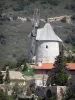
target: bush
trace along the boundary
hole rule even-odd
[[[71,62],[75,63],[75,57],[69,56],[67,58],[67,63],[71,63]]]
[[[73,45],[74,47],[75,45],[75,35],[73,34],[69,35],[68,35],[67,39],[64,41],[67,43],[69,43]]]
[[[75,3],[70,5],[65,5],[65,9],[70,9],[74,11],[75,11]]]
[[[17,64],[15,61],[10,61],[6,64],[5,64],[3,69],[5,70],[8,65],[10,70],[11,69],[16,68]]]
[[[64,96],[64,99],[62,100],[75,100],[75,93],[72,89],[72,87],[69,87],[69,89],[68,87]]]
[[[71,9],[71,6],[67,4],[65,5],[65,9]]]
[[[0,36],[0,43],[3,45],[7,44],[6,43],[6,38],[2,33]]]
[[[59,0],[41,0],[41,4],[47,4],[48,3],[55,6],[58,6],[59,2]]]
[[[0,100],[8,100],[8,96],[7,93],[4,92],[3,89],[0,89]]]
[[[58,6],[59,2],[59,0],[48,0],[48,4],[49,3],[55,6]]]
[[[72,52],[75,53],[75,46],[72,46]]]
[[[56,74],[55,79],[55,83],[59,85],[63,85],[62,86],[66,84],[67,82],[68,77],[66,73],[62,70],[62,71]]]
[[[72,15],[71,18],[73,20],[75,20],[75,15]]]

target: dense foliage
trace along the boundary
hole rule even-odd
[[[66,84],[68,80],[68,75],[66,71],[66,58],[64,56],[63,52],[60,52],[60,55],[56,58],[55,65],[53,66],[57,67],[54,69],[56,70],[55,77],[55,83],[58,85],[66,85]]]
[[[68,87],[65,94],[64,95],[63,100],[75,100],[75,89],[72,85],[72,87]]]
[[[71,56],[66,57],[67,59],[67,63],[75,63],[75,57]]]
[[[1,88],[0,91],[0,100],[8,100],[8,96]]]
[[[66,84],[67,82],[68,77],[66,73],[62,70],[62,72],[61,70],[58,74],[57,72],[55,78],[55,83],[59,85],[63,85],[62,86]]]
[[[9,67],[7,67],[6,70],[5,82],[6,84],[9,83],[10,83],[10,79],[9,72]]]
[[[75,45],[75,35],[73,34],[69,35],[68,35],[67,39],[64,41],[67,43],[69,43],[73,45],[74,47]]]
[[[0,84],[3,84],[3,75],[1,71],[0,74]]]
[[[63,54],[63,52],[60,52],[59,57],[58,55],[54,64],[55,68],[52,75],[50,74],[47,81],[47,85],[52,84],[50,83],[54,84],[55,83],[57,85],[61,85],[59,86],[63,85],[62,86],[67,84],[68,78],[68,74],[66,70],[66,59]]]

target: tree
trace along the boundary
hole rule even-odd
[[[0,0],[0,17],[4,9],[5,4],[5,0]]]
[[[6,70],[5,82],[6,84],[9,83],[10,83],[10,79],[9,72],[9,67],[7,67]]]
[[[18,82],[16,82],[12,90],[13,91],[12,94],[12,98],[15,99],[16,99],[18,94],[19,94],[19,88],[20,88],[18,84]]]
[[[29,87],[30,87],[30,91],[33,93],[35,93],[35,84],[36,83],[32,82]]]
[[[54,64],[55,68],[55,83],[58,85],[65,85],[67,83],[68,79],[68,74],[66,68],[66,64],[67,66],[66,61],[66,57],[64,56],[63,49],[61,53],[60,51],[59,57],[58,55]]]
[[[53,74],[51,75],[50,73],[47,81],[47,82],[49,85],[51,81],[52,85],[55,83],[57,85],[63,85],[67,84],[68,78],[68,74],[66,68],[66,64],[67,66],[66,61],[66,57],[64,56],[63,49],[62,52],[60,52],[59,56],[56,57],[56,60],[54,64]]]
[[[56,73],[55,79],[55,83],[58,85],[62,85],[62,86],[66,84],[68,79],[68,77],[66,73],[67,72],[64,72],[63,70],[58,73]]]
[[[22,71],[25,71],[27,68],[27,59],[23,57],[20,57],[17,61],[17,67],[19,67],[20,69],[20,66]]]
[[[0,100],[8,100],[8,95],[6,94],[5,93],[1,88],[0,91]]]
[[[49,72],[48,77],[46,84],[47,86],[52,85],[55,83],[55,79],[54,78],[55,74],[53,69],[52,68],[52,72]]]
[[[26,71],[27,69],[27,65],[25,61],[21,66],[22,71]]]
[[[0,70],[0,84],[3,84],[3,76],[4,76]]]
[[[75,100],[75,91],[73,91],[72,87],[68,87],[64,95],[63,100]],[[73,88],[74,88],[74,87],[73,86]]]

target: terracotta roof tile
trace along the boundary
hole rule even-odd
[[[67,66],[68,69],[71,70],[75,70],[75,63],[68,63]]]
[[[36,66],[38,65],[34,66],[35,69],[50,69],[54,68],[53,63],[44,63],[40,66]]]
[[[50,69],[54,68],[53,63],[44,63],[40,66],[35,65],[34,68],[37,69]],[[67,67],[66,65],[67,69],[71,70],[75,70],[75,63],[67,63]]]

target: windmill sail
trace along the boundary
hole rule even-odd
[[[36,8],[34,9],[33,22],[33,27],[34,27],[31,33],[31,57],[32,59],[35,55],[35,51],[36,39],[37,27],[38,29],[40,18],[40,10]]]

